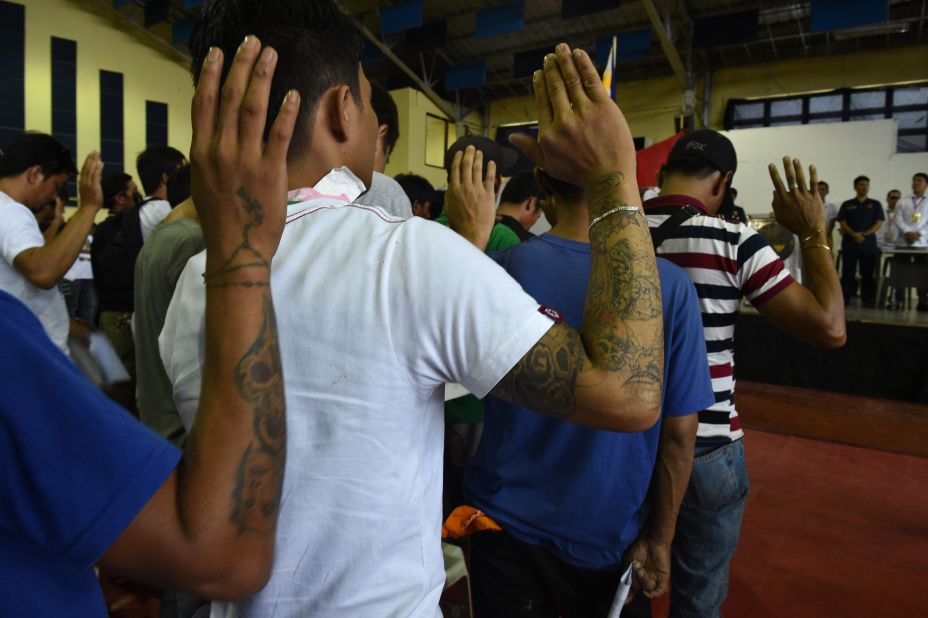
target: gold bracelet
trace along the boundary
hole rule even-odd
[[[814,238],[817,234],[821,233],[825,233],[825,230],[822,228],[815,228],[809,235],[804,238],[801,238],[801,242],[806,242]]]
[[[808,245],[801,245],[801,250],[804,250],[810,248],[821,248],[825,249],[829,251],[829,253],[832,253],[832,248],[825,244],[810,244]]]

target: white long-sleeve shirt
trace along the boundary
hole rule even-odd
[[[893,223],[897,230],[896,245],[903,247],[928,247],[928,195],[923,194],[921,197],[911,194],[900,199],[896,206],[895,215]],[[919,234],[918,240],[910,244],[905,240],[905,233],[915,232]]]

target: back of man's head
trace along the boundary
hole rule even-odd
[[[399,125],[398,110],[394,101],[388,91],[384,88],[376,84],[371,83],[372,93],[371,104],[378,120],[378,126],[382,126],[386,125],[387,129],[383,137],[385,147],[388,153],[392,152],[399,137]]]
[[[525,172],[514,175],[507,183],[502,192],[500,199],[500,204],[521,204],[533,198],[544,198],[544,192],[536,180],[533,172]]]
[[[41,168],[43,176],[47,178],[63,173],[73,174],[77,172],[76,166],[68,148],[58,140],[49,135],[36,132],[27,132],[20,135],[10,144],[3,149],[0,155],[0,178],[17,176],[33,167],[37,166]]]
[[[127,190],[129,184],[132,179],[130,175],[120,172],[113,172],[104,175],[101,181],[101,186],[103,197],[103,206],[108,209],[112,209],[114,199],[121,193]]]
[[[401,186],[412,204],[418,203],[421,205],[432,202],[434,198],[434,188],[428,180],[421,176],[413,174],[400,174],[395,177],[396,182]]]
[[[145,194],[150,195],[157,191],[162,184],[180,167],[186,163],[185,156],[177,149],[167,146],[150,146],[137,156],[136,163],[137,171]]]
[[[730,140],[718,132],[708,129],[701,129],[688,133],[678,140],[670,152],[666,163],[662,168],[662,185],[682,177],[691,180],[704,181],[712,179],[717,172],[722,176],[713,180],[713,184],[730,176],[724,186],[718,206],[718,214],[726,214],[734,208],[734,197],[731,191],[731,183],[737,168],[737,159],[734,147]]]
[[[289,153],[291,157],[303,153],[311,143],[311,126],[321,97],[332,86],[347,85],[358,103],[361,95],[359,73],[362,39],[352,20],[330,0],[295,1],[291,0],[209,0],[204,5],[189,42],[194,83],[198,81],[201,68],[210,47],[220,47],[224,53],[223,83],[233,61],[236,51],[246,35],[256,35],[263,45],[273,47],[279,55],[270,93],[266,131],[270,129],[287,92],[294,88],[301,95],[301,106]]]
[[[173,208],[191,197],[191,167],[188,163],[174,171],[169,179],[167,185],[167,199],[171,206]]]

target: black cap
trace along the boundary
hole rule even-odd
[[[668,163],[682,157],[692,157],[702,159],[720,171],[734,173],[737,168],[737,160],[734,146],[728,138],[717,132],[710,129],[700,129],[688,133],[678,140],[668,156]]]
[[[733,144],[728,138],[711,129],[700,129],[688,133],[678,140],[669,154],[667,160],[668,164],[677,159],[685,157],[701,159],[724,174],[731,171],[733,176],[737,168],[737,158]],[[729,182],[728,189],[721,205],[721,211],[728,210],[734,206],[734,198],[731,192],[731,182]]]
[[[484,157],[484,177],[489,161],[495,161],[497,169],[497,174],[501,176],[511,176],[513,167],[518,163],[518,154],[515,149],[501,145],[487,137],[479,136],[464,136],[456,140],[446,152],[444,168],[450,173],[451,164],[456,153],[464,150],[471,145],[482,152]]]

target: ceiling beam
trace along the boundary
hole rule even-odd
[[[689,80],[687,75],[681,58],[673,43],[669,38],[663,23],[659,16],[652,0],[642,0],[642,5],[646,12],[651,22],[652,27],[657,35],[662,48],[682,88],[686,89],[690,87]]]
[[[442,98],[408,66],[385,44],[365,26],[357,20],[356,25],[366,38],[373,44],[390,60],[403,72],[408,76],[433,104],[435,104],[446,117],[458,124],[460,120],[454,107]]]

